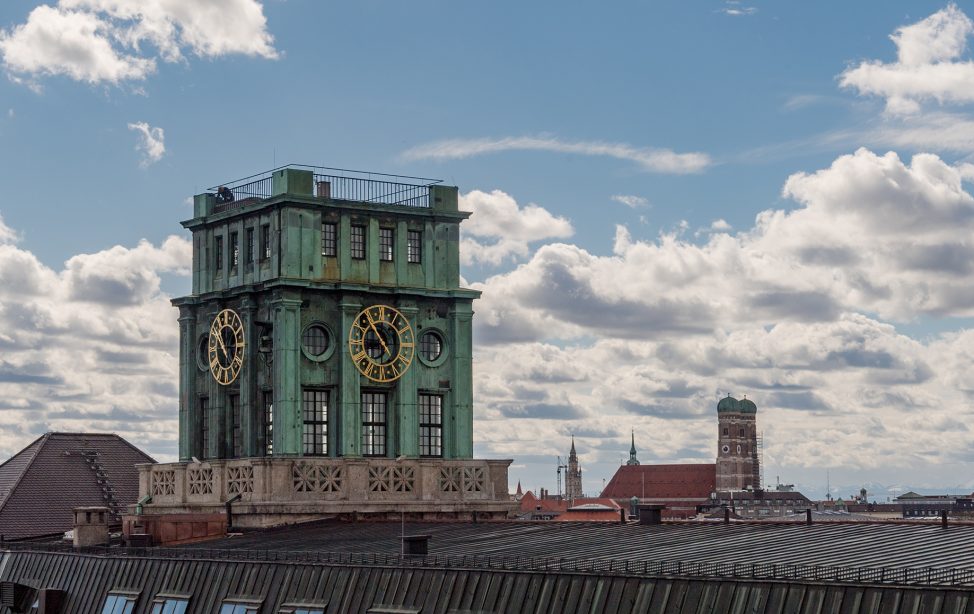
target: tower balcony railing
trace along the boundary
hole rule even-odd
[[[215,213],[234,210],[251,203],[265,200],[280,193],[275,188],[274,173],[287,169],[311,171],[313,179],[313,185],[308,195],[325,200],[425,208],[431,207],[431,187],[438,184],[443,180],[335,168],[300,165],[289,165],[208,188],[216,198]]]

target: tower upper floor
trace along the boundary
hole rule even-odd
[[[471,214],[458,210],[458,189],[432,180],[335,169],[291,165],[218,186],[194,197],[194,217],[181,224],[193,233],[193,294],[198,296],[258,284],[290,283],[304,286],[402,292],[411,290],[440,294],[470,294],[459,287],[459,223]]]

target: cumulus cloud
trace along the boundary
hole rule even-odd
[[[164,130],[160,127],[152,127],[146,122],[128,123],[128,129],[138,132],[140,139],[135,149],[143,154],[139,165],[145,168],[161,159],[165,153],[165,143]]]
[[[974,22],[955,5],[951,5],[914,24],[899,28],[890,37],[897,48],[897,62],[888,63],[877,61],[865,61],[844,71],[839,78],[842,86],[856,89],[860,94],[878,96],[886,99],[887,110],[894,114],[909,114],[919,111],[921,103],[928,100],[935,100],[939,103],[974,103],[974,62],[961,59],[967,47],[967,39],[974,30]]]
[[[484,293],[475,305],[476,396],[486,449],[500,454],[523,448],[528,437],[542,443],[535,453],[558,455],[560,440],[580,425],[590,429],[621,427],[613,442],[580,439],[590,475],[609,476],[618,458],[610,448],[628,449],[627,428],[635,428],[640,446],[664,461],[706,461],[714,457],[714,408],[718,394],[747,394],[761,407],[762,428],[769,430],[768,462],[798,470],[830,463],[826,450],[842,448],[844,466],[873,471],[892,461],[900,470],[964,462],[969,433],[917,426],[917,411],[933,424],[969,415],[974,386],[964,358],[974,354],[974,336],[964,333],[921,343],[899,332],[893,323],[927,317],[974,316],[974,200],[962,184],[972,173],[966,164],[951,165],[928,153],[909,160],[861,149],[816,172],[794,174],[783,185],[783,195],[797,203],[793,209],[761,211],[750,229],[733,233],[724,220],[715,221],[701,244],[687,240],[679,229],[650,240],[636,240],[624,227],[617,228],[611,255],[597,255],[570,243],[544,244],[516,268],[471,285]],[[561,411],[563,420],[551,423],[550,414]],[[531,413],[541,407],[548,420]]]
[[[679,153],[663,148],[639,148],[628,144],[597,141],[566,141],[551,137],[515,137],[443,140],[417,146],[404,152],[401,156],[408,160],[439,160],[460,159],[506,151],[545,151],[595,156],[605,156],[636,163],[642,170],[659,173],[684,174],[701,172],[712,164],[710,156],[702,152]]]
[[[31,252],[0,241],[0,457],[6,457],[46,430],[113,431],[163,458],[174,454],[177,407],[177,376],[178,328],[175,311],[160,288],[160,274],[189,275],[192,247],[187,240],[173,236],[156,246],[144,241],[133,248],[120,246],[90,254],[80,254],[70,258],[59,272],[44,265]]]
[[[17,79],[35,80],[45,76],[64,76],[82,82],[118,84],[122,82],[143,80],[156,70],[158,60],[169,62],[183,61],[187,52],[202,58],[236,54],[272,58],[278,57],[259,1],[252,0],[62,0],[56,5],[40,5],[30,12],[25,23],[0,31],[0,54],[7,72]]]
[[[569,220],[552,214],[540,206],[531,203],[521,208],[512,197],[501,191],[495,190],[489,193],[476,190],[460,196],[460,209],[472,212],[470,217],[462,226],[461,257],[464,264],[481,263],[495,265],[527,255],[531,243],[549,239],[566,238],[574,235],[574,230]]]
[[[2,215],[0,215],[0,244],[13,243],[17,242],[19,238],[18,234],[4,222]]]

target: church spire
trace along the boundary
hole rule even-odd
[[[572,433],[571,440],[570,458],[577,457],[574,439],[574,435]]]
[[[630,450],[630,457],[628,461],[627,460],[627,465],[639,465],[640,463],[636,456],[637,452],[636,451],[634,440],[634,429],[632,432],[632,442]]]

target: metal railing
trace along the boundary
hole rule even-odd
[[[440,184],[442,180],[335,168],[300,165],[288,165],[258,174],[214,186],[208,189],[215,194],[220,187],[226,187],[233,195],[234,200],[227,202],[217,202],[215,209],[217,213],[233,210],[253,202],[270,198],[273,194],[273,173],[287,168],[313,171],[314,196],[321,199],[426,208],[431,206],[430,194],[432,185]]]
[[[676,577],[715,579],[806,581],[866,584],[944,586],[974,586],[974,568],[937,568],[851,567],[800,564],[656,561],[604,559],[591,560],[551,557],[531,557],[511,555],[439,555],[413,556],[389,553],[365,553],[236,549],[100,547],[75,548],[67,544],[5,543],[0,550],[137,558],[253,562],[276,562],[330,565],[437,568],[479,570],[562,572],[603,576]]]

